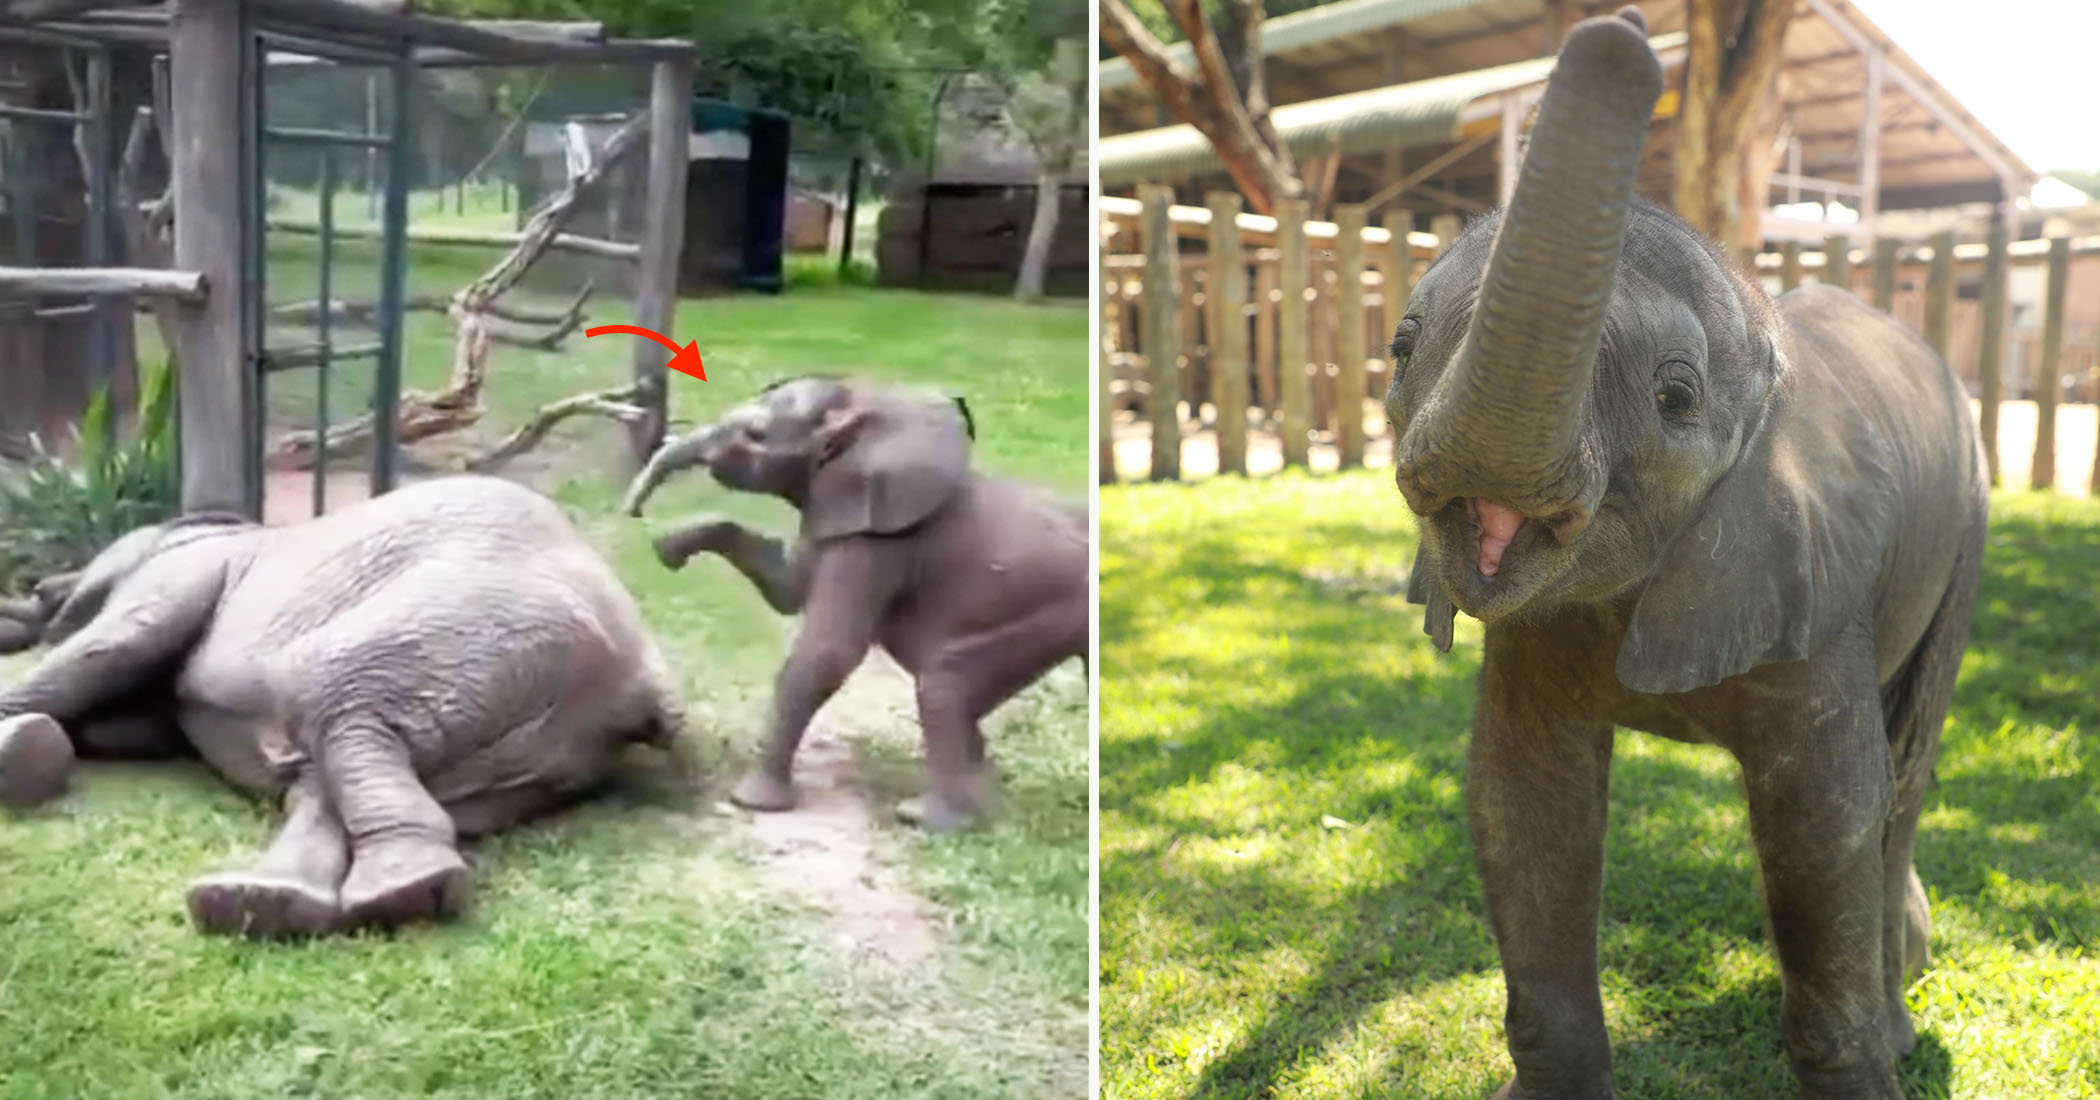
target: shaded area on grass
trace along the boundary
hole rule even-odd
[[[1102,1063],[1107,1097],[1485,1096],[1510,1073],[1501,1030],[1502,985],[1468,841],[1461,777],[1479,653],[1479,625],[1461,618],[1453,654],[1436,656],[1403,596],[1414,527],[1384,477],[1359,475],[1104,490],[1102,501]],[[2100,567],[2100,508],[2084,502],[2001,496],[1974,637],[1919,845],[1919,871],[1935,895],[1935,967],[1909,992],[1922,1043],[1902,1068],[1911,1095],[1996,1097],[2100,1080],[2100,1032],[2100,967],[2089,957],[2100,893],[2100,762],[2087,728],[2100,716],[2100,608],[2090,584]],[[1768,948],[1736,767],[1722,752],[1621,732],[1616,749],[1599,963],[1622,1095],[1719,1098],[1793,1093],[1778,1030],[1779,982]]]

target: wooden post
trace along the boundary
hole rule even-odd
[[[1276,264],[1264,262],[1255,266],[1255,319],[1254,328],[1257,394],[1254,403],[1270,418],[1279,413],[1276,326],[1279,304],[1279,294],[1277,285],[1278,269]]]
[[[1954,294],[1953,257],[1955,238],[1952,230],[1936,234],[1932,241],[1933,255],[1929,268],[1924,317],[1924,334],[1927,341],[1944,360],[1951,360],[1949,328]]]
[[[1337,372],[1333,389],[1340,469],[1350,469],[1363,465],[1365,444],[1364,405],[1365,395],[1366,344],[1363,293],[1364,242],[1362,238],[1369,211],[1360,204],[1343,204],[1336,209],[1336,348]]]
[[[1826,237],[1824,242],[1825,266],[1822,278],[1823,282],[1850,293],[1850,251],[1851,245],[1848,237],[1843,234],[1833,234]]]
[[[1800,241],[1790,240],[1783,243],[1781,253],[1781,285],[1782,293],[1795,289],[1801,284],[1802,274],[1801,256],[1802,248]]]
[[[1145,299],[1141,339],[1147,366],[1149,389],[1146,406],[1151,428],[1150,477],[1154,480],[1177,480],[1180,474],[1180,347],[1178,249],[1170,218],[1172,190],[1164,186],[1147,184],[1138,189],[1142,206],[1140,243],[1145,255],[1143,291]]]
[[[635,325],[672,336],[684,244],[692,91],[692,64],[689,57],[655,63],[651,81],[649,153],[645,223],[634,305]],[[629,426],[631,451],[638,469],[663,442],[668,413],[667,359],[662,348],[651,340],[634,340],[632,370],[648,415]]]
[[[1431,231],[1437,238],[1435,253],[1439,257],[1448,250],[1461,230],[1462,222],[1459,216],[1450,214],[1436,216],[1431,223]]]
[[[1391,235],[1388,269],[1392,274],[1391,283],[1385,293],[1385,309],[1381,331],[1388,340],[1403,317],[1412,292],[1413,278],[1413,262],[1411,249],[1407,237],[1412,225],[1412,213],[1406,210],[1389,209],[1383,219],[1383,225]]]
[[[2034,454],[2030,478],[2032,489],[2053,488],[2055,469],[2055,434],[2070,242],[2066,236],[2051,239],[2048,257],[2048,282],[2045,299],[2041,354],[2035,387],[2037,411]]]
[[[1313,289],[1309,277],[1309,248],[1305,230],[1309,204],[1303,199],[1286,199],[1276,203],[1276,241],[1280,253],[1279,278],[1278,369],[1281,447],[1285,466],[1309,467],[1310,404],[1308,298]]]
[[[249,485],[262,456],[250,446],[256,372],[242,308],[242,257],[247,246],[247,219],[243,217],[242,156],[248,135],[242,121],[245,46],[239,0],[178,0],[170,17],[169,46],[172,157],[171,182],[174,211],[173,266],[203,275],[208,293],[202,302],[181,302],[174,306],[183,510],[250,514]]]
[[[2002,397],[2002,365],[2005,340],[2008,229],[2003,219],[1994,221],[1989,234],[1982,288],[1981,346],[1979,350],[1979,424],[1992,486],[2000,482],[1999,425],[1999,408]]]
[[[1210,214],[1208,291],[1212,392],[1217,422],[1218,473],[1245,474],[1248,389],[1247,275],[1237,220],[1243,200],[1236,192],[1214,192],[1207,197]]]
[[[1879,239],[1874,242],[1873,305],[1884,312],[1892,312],[1895,289],[1896,263],[1899,242],[1892,239]]]

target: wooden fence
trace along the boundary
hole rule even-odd
[[[1251,436],[1275,437],[1283,466],[1310,467],[1316,449],[1340,469],[1363,465],[1370,445],[1388,433],[1375,401],[1385,388],[1389,364],[1384,349],[1419,274],[1459,232],[1457,217],[1434,218],[1430,233],[1395,231],[1411,222],[1405,211],[1387,210],[1382,225],[1369,225],[1365,207],[1340,205],[1332,222],[1310,221],[1304,201],[1282,201],[1274,218],[1243,213],[1238,194],[1212,193],[1205,207],[1174,206],[1168,188],[1147,185],[1136,199],[1101,199],[1102,341],[1099,353],[1103,482],[1116,480],[1115,436],[1149,438],[1149,478],[1178,479],[1186,437],[1213,438],[1218,472],[1248,473]],[[1995,481],[1999,474],[1998,412],[2001,402],[2031,393],[2036,406],[2031,479],[2037,488],[2054,483],[2059,403],[2100,399],[2100,238],[2008,241],[2001,229],[1987,242],[1957,244],[1947,232],[1921,244],[1879,239],[1866,249],[1849,249],[1840,235],[1815,252],[1796,245],[1756,258],[1757,274],[1771,288],[1784,291],[1807,281],[1838,282],[1927,335],[1976,396]],[[2008,331],[2007,273],[2028,266],[2045,275],[2040,322],[2024,332]],[[2092,276],[2080,292],[2085,326],[2065,324],[2073,260]],[[2100,442],[2095,443],[2093,488],[2100,493]],[[1149,431],[1136,427],[1119,413],[1137,413]]]

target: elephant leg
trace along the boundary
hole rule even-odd
[[[339,915],[339,891],[349,860],[348,840],[315,772],[310,768],[286,791],[286,820],[270,848],[251,868],[207,874],[193,882],[187,893],[187,905],[194,923],[204,932],[262,938],[322,935],[334,929]]]
[[[1735,751],[1743,766],[1752,835],[1757,848],[1771,930],[1782,973],[1781,1032],[1803,1097],[1901,1100],[1890,1042],[1886,937],[1903,916],[1887,912],[1891,830],[1915,827],[1915,815],[1896,814],[1896,794],[1878,698],[1872,682],[1871,639],[1852,642],[1862,672],[1827,667],[1844,656],[1829,651],[1801,664],[1802,679],[1832,685],[1824,692],[1784,690],[1771,697],[1799,699],[1791,721],[1777,719],[1741,739]],[[1900,854],[1907,874],[1908,847]]]
[[[732,802],[754,810],[785,810],[793,805],[792,761],[809,721],[860,664],[873,644],[882,616],[901,588],[902,565],[868,539],[846,539],[832,545],[812,564],[808,603],[788,657],[776,678],[766,743],[759,760],[731,793]]]
[[[1513,1098],[1608,1098],[1613,1096],[1610,1053],[1599,989],[1596,941],[1600,907],[1613,729],[1609,723],[1573,719],[1548,712],[1526,677],[1502,675],[1514,662],[1498,658],[1492,646],[1482,674],[1482,695],[1468,752],[1466,792],[1472,836],[1506,984],[1505,1037],[1517,1075],[1497,1096]]]
[[[0,717],[42,712],[68,727],[103,706],[123,700],[167,671],[204,631],[216,607],[222,580],[220,572],[195,569],[192,562],[149,563],[116,591],[100,613],[50,651],[22,682],[0,692]]]
[[[792,552],[779,540],[758,534],[733,521],[709,518],[689,523],[656,539],[653,545],[658,558],[668,569],[679,570],[693,555],[709,551],[720,555],[757,587],[766,601],[778,614],[798,614],[804,606],[809,577],[803,555]]]
[[[1073,637],[1086,638],[1088,608],[1082,603],[1059,602],[993,630],[972,635],[942,650],[917,676],[917,699],[932,789],[897,806],[898,818],[936,832],[968,827],[990,808],[995,784],[979,723],[989,712],[1031,684],[1071,653]]]
[[[1883,693],[1887,734],[1896,786],[1896,806],[1883,847],[1883,974],[1890,1050],[1899,1057],[1914,1049],[1916,1037],[1903,992],[1929,962],[1929,909],[1925,891],[1912,862],[1915,837],[1968,632],[1978,576],[1964,569],[1950,586],[1910,661]],[[1971,544],[1970,555],[1981,555],[1981,538]]]
[[[345,827],[351,850],[350,866],[340,891],[343,926],[396,926],[417,921],[449,918],[463,911],[471,897],[471,875],[457,848],[457,835],[451,817],[422,784],[413,765],[409,748],[400,734],[370,720],[350,720],[322,728],[314,743],[326,782],[326,792]]]

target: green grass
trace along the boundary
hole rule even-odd
[[[797,856],[765,852],[719,803],[759,731],[773,673],[792,629],[719,561],[668,574],[647,553],[649,531],[687,510],[721,510],[787,533],[786,506],[728,494],[695,477],[665,488],[647,524],[616,516],[620,429],[583,420],[557,434],[537,478],[616,563],[682,678],[708,778],[697,794],[646,771],[613,797],[477,845],[478,905],[458,925],[297,945],[259,945],[204,938],[186,927],[181,892],[193,876],[247,859],[271,836],[275,817],[192,765],[84,767],[70,796],[44,813],[0,822],[0,1098],[329,1096],[886,1098],[1071,1097],[1084,1093],[1087,979],[1087,732],[1085,679],[1075,663],[996,713],[987,731],[1005,777],[1005,812],[993,827],[963,837],[929,838],[889,823],[884,807],[920,784],[916,723],[862,673],[817,721],[852,731],[876,818],[875,849],[936,912],[943,945],[934,959],[903,974],[857,961],[825,917],[789,889]],[[680,303],[677,334],[702,345],[709,381],[672,376],[674,416],[703,419],[783,374],[824,368],[945,386],[969,395],[979,423],[979,463],[1077,494],[1086,488],[1086,313],[979,299],[837,288]],[[622,337],[578,340],[559,353],[499,351],[488,396],[490,431],[506,430],[538,402],[624,378],[633,345]],[[442,319],[418,316],[410,325],[409,383],[432,385],[450,361]],[[419,253],[414,281],[448,288],[481,266]]]
[[[1101,1065],[1106,1097],[1483,1097],[1507,1079],[1502,984],[1465,827],[1461,771],[1479,656],[1479,624],[1461,616],[1453,653],[1436,655],[1404,593],[1415,533],[1385,473],[1107,489],[1101,493]],[[2100,503],[2042,495],[1999,496],[1975,627],[1918,844],[1917,865],[1934,898],[1934,965],[1907,993],[1922,1040],[1902,1069],[1913,1099],[2100,1096],[2100,596]],[[1603,988],[1619,1095],[1640,1100],[1793,1096],[1778,1027],[1779,977],[1765,938],[1737,770],[1724,753],[1622,731],[1617,743],[1600,944]]]

